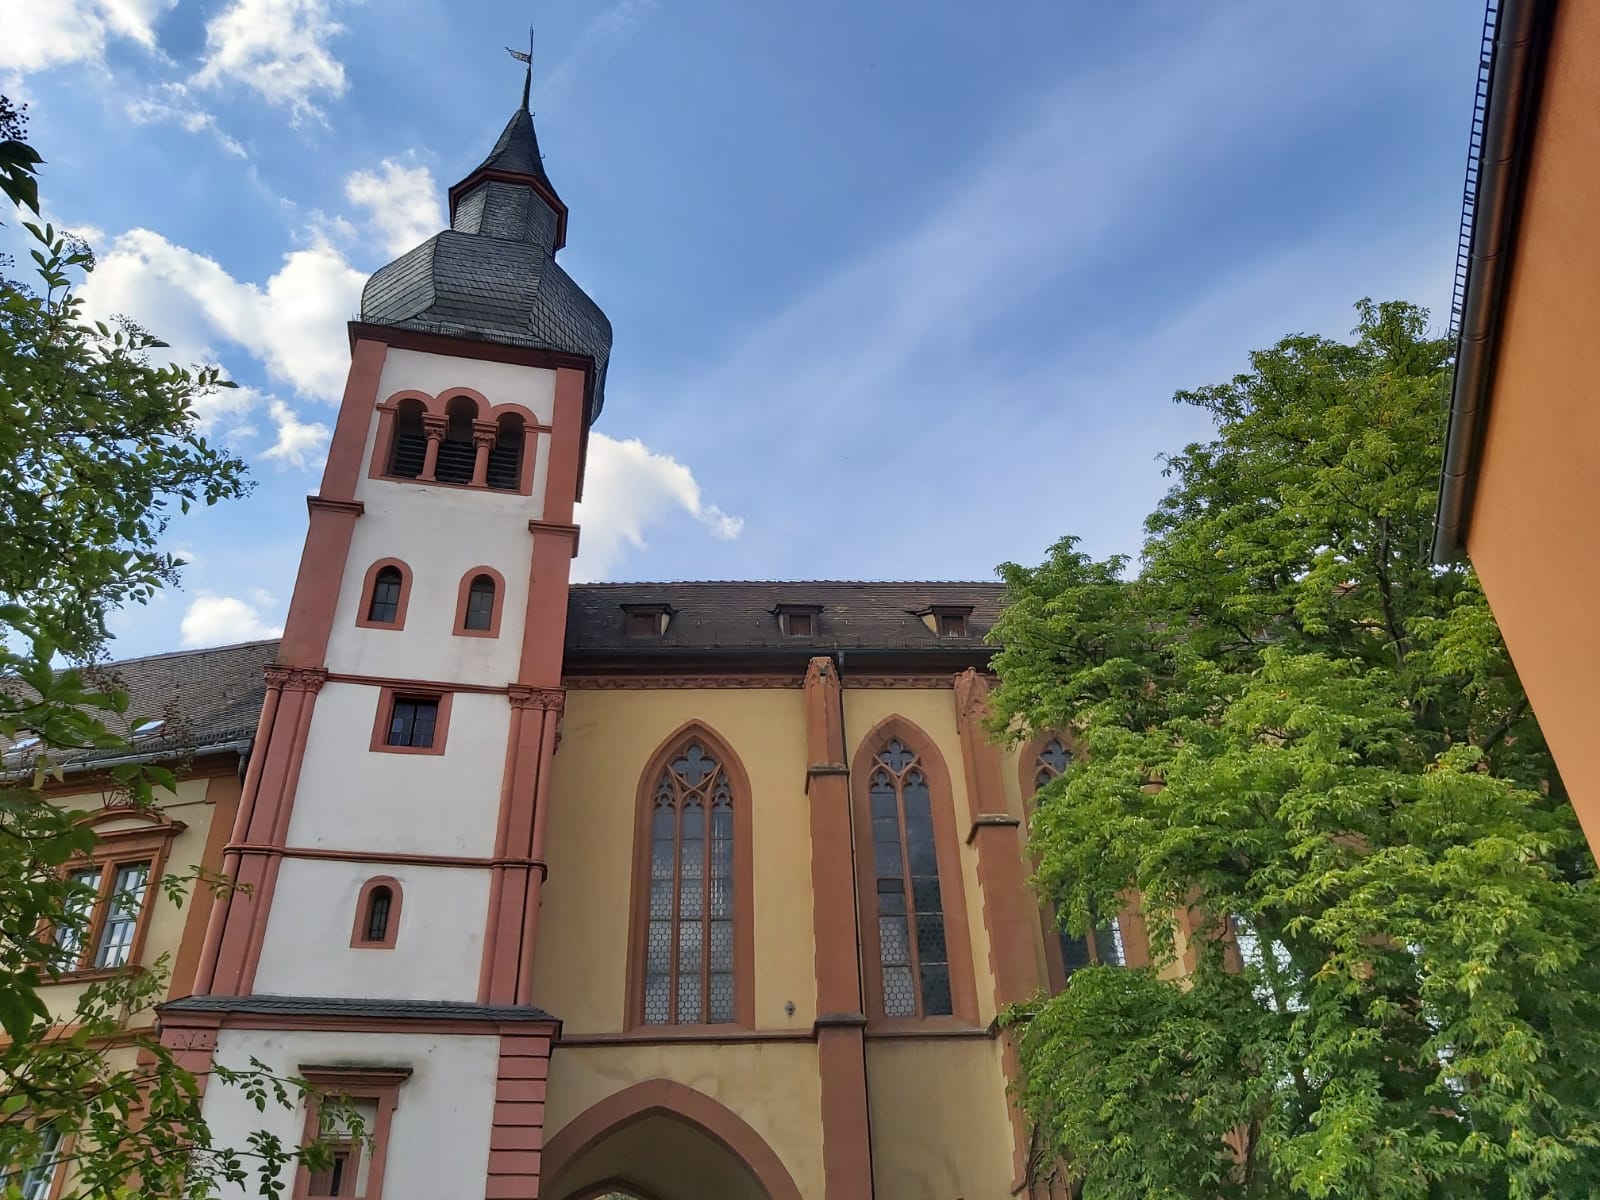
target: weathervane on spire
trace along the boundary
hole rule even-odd
[[[527,64],[522,101],[522,108],[527,109],[529,104],[531,85],[531,63],[533,47],[533,27],[530,22],[528,52],[524,53],[506,46],[508,53],[517,60]]]

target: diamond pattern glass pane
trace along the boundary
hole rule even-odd
[[[668,918],[672,917],[672,888],[670,880],[652,880],[650,887],[649,914],[650,918]]]
[[[714,921],[711,925],[710,954],[710,967],[713,972],[730,972],[733,967],[733,948],[732,923],[728,921]]]
[[[664,973],[658,974],[647,974],[645,984],[644,1019],[647,1023],[658,1024],[670,1022],[670,976]]]
[[[672,941],[672,923],[668,921],[650,921],[648,931],[647,958],[646,962],[647,972],[669,972],[671,965]]]
[[[906,921],[904,917],[879,917],[880,958],[884,965],[903,964],[910,964],[909,940],[907,934]]]
[[[734,990],[733,975],[725,973],[713,973],[710,979],[710,1021],[714,1023],[731,1022],[734,1018]]]
[[[679,905],[679,917],[683,920],[701,917],[704,882],[697,878],[686,878],[680,880]]]
[[[701,980],[698,971],[692,974],[679,973],[677,991],[678,1002],[676,1016],[676,1022],[690,1024],[701,1023],[705,1020],[701,1002]]]
[[[699,974],[702,966],[702,924],[697,921],[680,921],[678,928],[679,933],[678,954],[678,969],[680,977],[686,973]]]
[[[691,841],[685,836],[680,843],[680,869],[682,877],[697,879],[701,877],[703,858],[703,843],[697,840]],[[685,825],[689,814],[685,813]]]
[[[712,879],[711,884],[711,910],[710,915],[715,918],[728,918],[732,916],[732,906],[733,902],[731,881],[727,879]]]
[[[884,1007],[886,1016],[915,1016],[916,992],[910,967],[887,967],[883,969]]]

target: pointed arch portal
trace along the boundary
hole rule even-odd
[[[801,1200],[800,1192],[778,1156],[750,1126],[715,1099],[685,1085],[659,1079],[636,1084],[600,1101],[572,1120],[546,1144],[542,1158],[541,1195],[553,1200],[597,1200],[618,1195],[636,1200]]]

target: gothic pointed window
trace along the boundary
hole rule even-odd
[[[1121,915],[1113,915],[1084,934],[1074,934],[1061,927],[1053,906],[1046,904],[1041,912],[1045,925],[1046,953],[1054,990],[1060,990],[1075,971],[1093,965],[1124,966],[1128,960]],[[1073,752],[1060,737],[1051,737],[1039,748],[1032,763],[1032,793],[1036,793],[1066,773],[1074,760]]]
[[[749,1019],[742,1012],[749,964],[738,959],[749,954],[748,916],[737,897],[748,894],[747,830],[740,827],[748,810],[725,754],[707,738],[692,734],[664,759],[654,775],[643,828],[649,850],[642,885],[642,970],[635,972],[639,1019],[645,1024],[720,1024]]]
[[[874,756],[868,790],[871,816],[878,941],[885,1017],[949,1015],[953,1012],[949,961],[929,781],[917,755],[898,739],[892,739]]]

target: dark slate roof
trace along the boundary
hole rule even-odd
[[[531,113],[524,107],[513,114],[489,154],[474,171],[495,170],[533,176],[538,179],[554,194],[554,188],[545,172]]]
[[[140,752],[154,758],[179,757],[189,752],[250,739],[254,735],[264,693],[263,670],[276,656],[279,643],[273,639],[212,648],[182,651],[125,660],[94,669],[93,675],[104,675],[107,686],[119,687],[130,694],[128,718],[164,720],[160,730],[135,742]],[[55,759],[67,763],[97,761],[108,756],[102,753],[54,754]],[[108,726],[118,728],[119,718],[109,713],[100,715]]]
[[[376,272],[363,289],[361,321],[377,325],[507,345],[579,355],[595,362],[587,416],[591,423],[601,412],[612,337],[610,320],[541,245],[485,232],[464,232],[454,229],[441,232]],[[473,220],[475,197],[466,197],[457,211],[457,225]],[[526,207],[531,212],[544,207],[525,189]],[[516,185],[489,183],[484,187],[516,189]]]
[[[159,1012],[201,1012],[314,1015],[426,1020],[431,1019],[476,1020],[493,1022],[522,1021],[558,1022],[558,1018],[534,1005],[485,1005],[465,1002],[268,995],[195,995],[160,1004]]]
[[[523,108],[514,113],[488,157],[451,190],[451,226],[378,270],[364,287],[359,318],[368,324],[577,356],[594,362],[586,417],[591,423],[603,409],[605,381],[612,340],[612,327],[602,311],[554,260],[564,231],[564,209],[543,167],[531,115]]]
[[[569,670],[657,671],[674,663],[695,664],[697,670],[723,660],[801,669],[811,655],[841,654],[847,674],[852,663],[889,666],[902,662],[919,670],[957,670],[985,663],[994,649],[984,639],[998,614],[1003,588],[997,582],[685,582],[578,584],[570,589],[565,649]],[[158,734],[136,743],[151,758],[178,758],[194,751],[251,739],[264,694],[264,668],[274,660],[279,642],[266,640],[124,660],[101,668],[130,694],[129,715],[167,721]],[[971,607],[967,637],[939,637],[924,624],[920,615],[940,606]],[[664,635],[633,638],[628,631],[629,607],[664,607],[672,613]],[[775,615],[779,604],[812,607],[816,632],[810,637],[786,636]],[[104,760],[105,753],[59,757],[69,764]]]
[[[814,581],[810,582],[683,582],[574,585],[570,594],[565,645],[569,662],[593,654],[665,653],[714,650],[791,651],[801,647],[812,654],[851,650],[987,653],[983,639],[997,616],[1003,588],[999,583]],[[660,638],[628,637],[625,605],[668,604],[675,612]],[[934,606],[972,607],[966,638],[939,637],[920,618]],[[785,636],[774,613],[780,604],[818,606],[815,635],[806,639]]]

